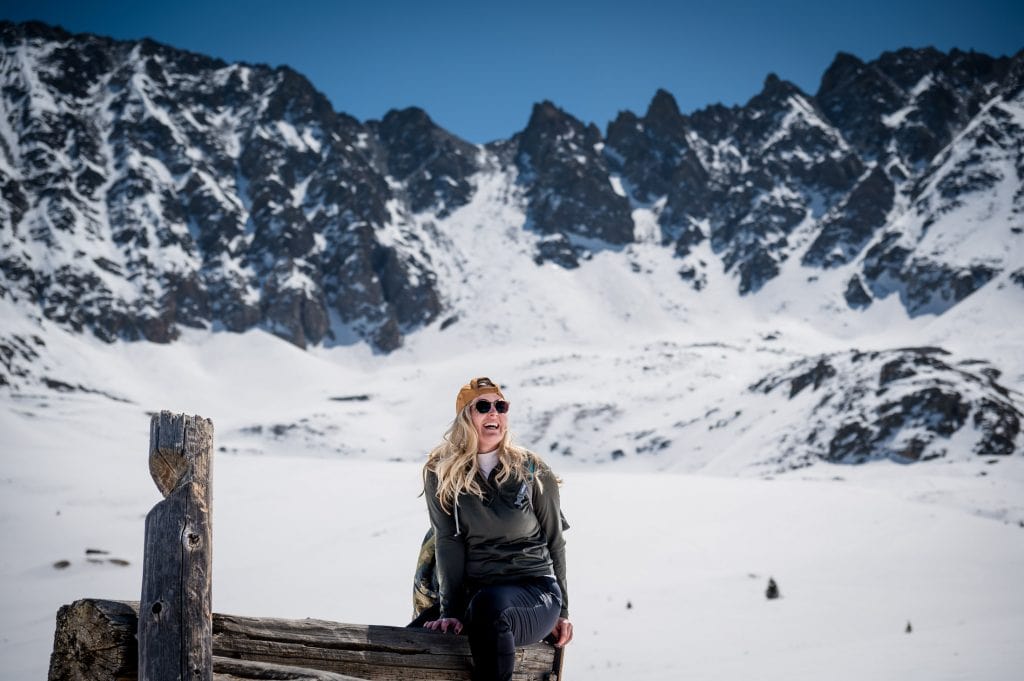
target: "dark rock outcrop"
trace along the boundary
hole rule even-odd
[[[997,382],[999,373],[972,361],[953,363],[948,353],[940,348],[923,347],[861,353],[856,351],[800,360],[784,371],[765,377],[749,389],[770,395],[788,384],[789,400],[805,394],[807,413],[802,430],[785,435],[781,444],[784,453],[772,462],[782,468],[797,468],[819,460],[850,464],[885,458],[904,463],[947,456],[949,438],[969,427],[965,435],[973,439],[972,451],[979,456],[1004,456],[1016,453],[1016,444],[1024,417],[1008,389]]]
[[[579,258],[594,248],[621,246],[633,240],[633,224],[628,200],[615,191],[609,179],[609,170],[604,156],[600,152],[601,134],[594,124],[587,126],[548,101],[535,106],[526,129],[512,138],[516,146],[515,162],[528,202],[527,210],[528,226],[542,234],[555,237],[558,244],[553,251],[543,245],[537,259],[546,260],[552,255],[564,265],[573,266]]]

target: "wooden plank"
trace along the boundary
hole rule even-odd
[[[375,681],[432,681],[469,679],[471,659],[466,637],[401,627],[339,623],[313,619],[299,620],[245,617],[213,614],[214,679],[220,673],[217,659],[232,659],[257,664],[285,666]],[[83,600],[61,609],[64,625],[59,617],[50,681],[135,681],[134,667],[125,672],[134,656],[134,634],[139,604],[108,601]],[[517,649],[516,681],[555,681],[557,650],[546,643]],[[74,634],[78,622],[88,623],[87,633]],[[91,648],[93,641],[104,648],[98,653]]]
[[[149,462],[152,478],[165,498],[152,509],[146,518],[142,594],[138,624],[139,678],[143,681],[212,681],[212,590],[211,471],[213,424],[208,420],[164,411],[152,417]]]

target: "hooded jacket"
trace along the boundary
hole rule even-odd
[[[451,512],[445,511],[437,497],[437,475],[432,471],[427,471],[424,478],[424,490],[431,524],[436,542],[437,573],[440,596],[441,618],[454,617],[463,619],[471,591],[485,585],[498,584],[526,577],[554,575],[563,594],[560,617],[568,617],[568,599],[565,575],[565,550],[558,483],[551,469],[537,460],[536,481],[517,479],[514,475],[500,484],[496,479],[503,467],[500,463],[485,481],[481,480],[485,498],[464,492],[459,495]]]

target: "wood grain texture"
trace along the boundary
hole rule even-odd
[[[57,613],[54,646],[50,660],[48,681],[92,681],[97,678],[106,681],[132,681],[137,678],[138,658],[135,636],[137,625],[137,603],[88,599],[83,599],[61,607]]]
[[[214,681],[248,681],[252,680],[265,681],[362,681],[355,677],[320,670],[308,669],[292,666],[248,661],[222,657],[213,656]]]
[[[149,456],[150,470],[155,483],[165,498],[152,509],[146,518],[142,594],[138,624],[139,676],[143,681],[212,681],[212,573],[211,471],[213,424],[209,420],[164,411],[152,417]]]

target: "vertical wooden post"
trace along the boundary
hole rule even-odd
[[[211,475],[213,428],[211,420],[163,411],[151,419],[149,459],[150,473],[164,497],[146,517],[143,579],[138,628],[140,681],[212,681],[212,574]]]

